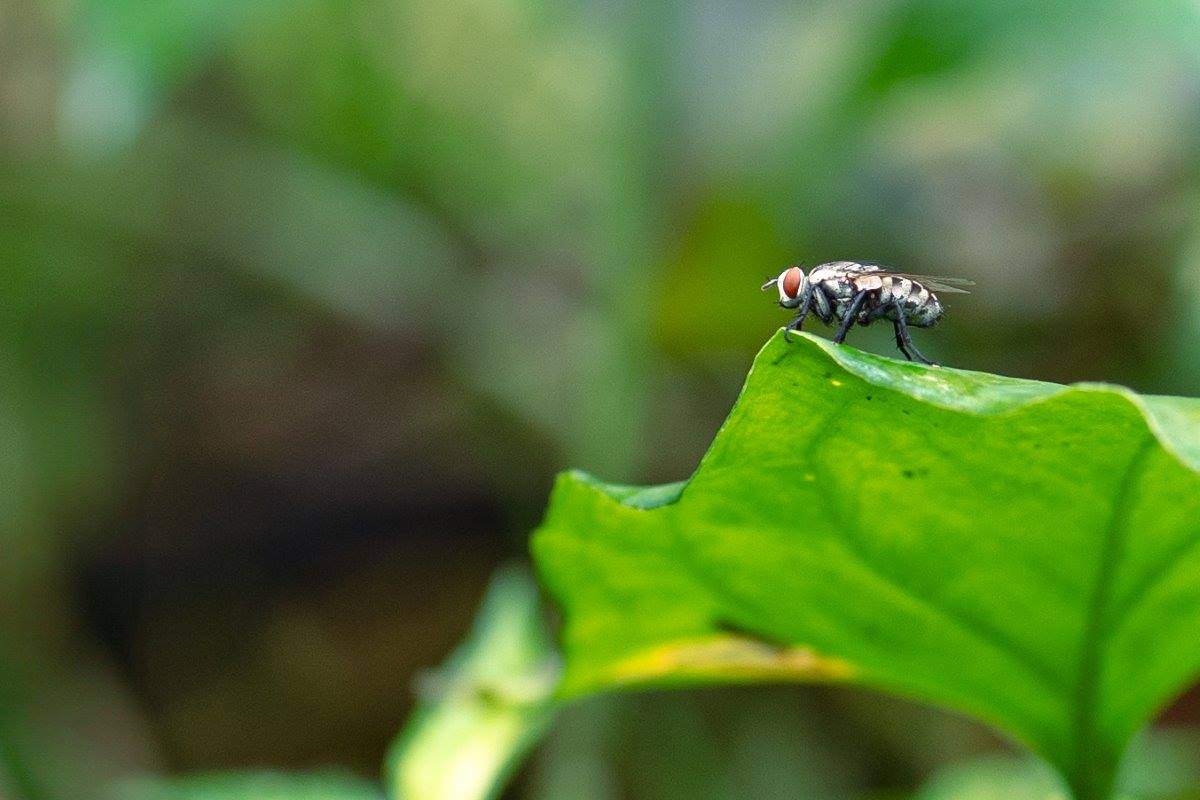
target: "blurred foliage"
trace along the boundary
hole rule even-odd
[[[1199,13],[1193,3],[858,0],[598,4],[525,0],[308,0],[248,3],[216,0],[9,0],[0,7],[0,733],[0,793],[89,800],[97,776],[170,769],[340,763],[371,774],[407,705],[405,687],[418,668],[437,662],[465,626],[487,576],[536,521],[554,471],[568,463],[622,482],[663,482],[686,476],[725,416],[751,352],[782,319],[755,287],[787,261],[855,257],[972,278],[980,284],[921,345],[945,363],[1054,380],[1109,379],[1146,391],[1200,391],[1200,147]],[[914,711],[891,706],[871,742],[880,768],[853,785],[908,785],[963,745],[945,716],[920,717],[924,748],[888,731]],[[788,726],[801,717],[837,727],[855,704],[741,725],[736,743],[694,730],[690,700],[666,725],[711,754],[797,746]],[[614,729],[647,729],[639,710],[615,700],[606,713]],[[593,743],[547,751],[594,764],[620,755]],[[612,792],[647,791],[627,777]],[[870,330],[863,343],[890,346]]]
[[[469,636],[439,671],[422,677],[423,698],[388,756],[387,782],[393,797],[409,800],[484,800],[497,795],[522,758],[547,730],[558,706],[554,696],[560,668],[541,612],[539,592],[531,577],[521,569],[509,567],[494,578]]]
[[[1200,795],[1200,731],[1173,726],[1149,731],[1136,738],[1122,767],[1119,783],[1122,792],[1138,798],[1176,798],[1180,800],[1196,800]]]
[[[166,780],[143,779],[127,781],[115,788],[111,800],[381,800],[382,796],[377,789],[367,782],[353,777],[333,774],[291,775],[263,772],[235,775],[198,775],[184,779]]]
[[[1068,797],[1067,791],[1052,770],[1042,763],[1005,756],[991,756],[972,760],[945,768],[927,782],[916,794],[914,800],[1021,800],[1049,800]],[[1122,800],[1192,800],[1200,795],[1200,744],[1195,732],[1168,728],[1139,738],[1130,752],[1122,771],[1122,778],[1117,796]]]
[[[996,800],[1025,798],[1029,800],[1069,800],[1070,794],[1052,770],[1041,763],[1002,757],[990,757],[951,767],[931,779],[916,795],[915,800]]]

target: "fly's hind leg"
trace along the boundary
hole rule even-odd
[[[907,360],[911,361],[914,360],[912,355],[907,348],[904,335],[901,332],[900,322],[894,322],[895,334],[895,342],[897,347]]]
[[[843,343],[851,326],[855,323],[862,306],[868,294],[868,290],[864,290],[857,293],[854,297],[843,318],[839,329],[834,337],[833,341],[838,344]]]
[[[902,306],[898,302],[893,305],[896,315],[895,328],[896,342],[898,347],[908,360],[916,361],[933,366],[938,366],[938,364],[924,356],[913,343]]]

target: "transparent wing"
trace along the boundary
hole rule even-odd
[[[933,276],[884,269],[868,274],[879,277],[890,276],[906,278],[924,285],[928,289],[935,292],[950,293],[961,293],[966,294],[971,293],[963,287],[975,286],[975,281],[955,277],[939,276]]]

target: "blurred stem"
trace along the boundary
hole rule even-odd
[[[1068,783],[1075,800],[1109,800],[1113,794],[1117,760],[1105,752],[1093,752],[1093,757],[1082,759],[1068,779]]]

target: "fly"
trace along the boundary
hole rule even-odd
[[[911,338],[909,327],[932,327],[941,320],[945,310],[935,293],[968,293],[963,287],[974,285],[972,281],[955,278],[928,276],[899,272],[878,265],[836,260],[815,267],[807,274],[798,266],[790,267],[763,285],[763,290],[777,285],[781,307],[798,309],[796,316],[785,329],[784,336],[788,341],[791,330],[799,331],[810,312],[816,314],[827,326],[840,319],[840,325],[833,341],[842,344],[852,324],[868,325],[884,317],[894,323],[896,345],[908,360],[934,364],[917,349]]]

